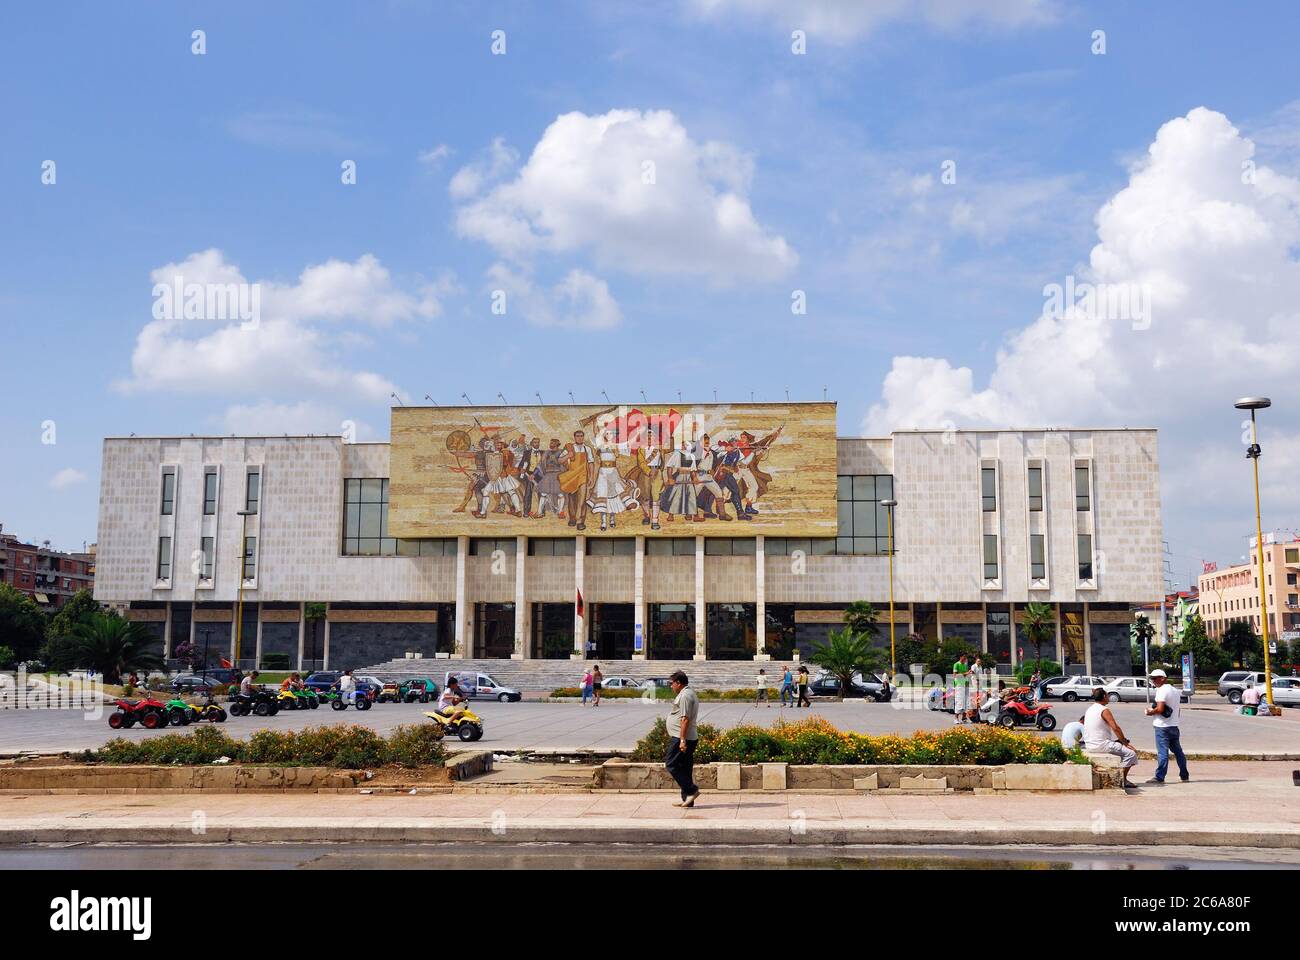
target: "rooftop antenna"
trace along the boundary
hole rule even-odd
[[[535,392],[535,396],[536,396],[538,400],[540,405],[544,405],[544,401],[540,393],[541,392]]]
[[[789,390],[787,386],[785,389],[785,394],[787,402],[788,404],[790,401],[789,394]]]
[[[572,405],[576,406],[576,401],[574,397],[572,390],[568,391],[568,395],[570,398]]]
[[[498,392],[497,396],[501,400],[504,405],[508,405],[508,402],[501,392]]]
[[[427,394],[423,398],[429,401],[436,406],[438,405],[437,401],[433,400],[433,398]]]
[[[390,394],[391,399],[396,400],[398,404],[404,406],[401,400],[395,392]]]
[[[825,402],[827,399],[827,388],[824,384],[823,389],[823,398]]]
[[[606,391],[602,390],[601,392],[605,399],[607,403],[613,404],[609,397]]]
[[[751,391],[751,403],[754,402],[754,391]]]
[[[682,401],[682,396],[680,388],[677,392],[679,401],[680,404]]]
[[[717,390],[715,386],[713,389],[713,396],[714,402],[716,405],[717,401]]]
[[[644,388],[641,388],[640,393],[643,399],[644,403],[648,404],[648,399],[644,390]]]
[[[473,403],[466,393],[462,393],[462,398],[466,400],[467,404],[473,405]]]

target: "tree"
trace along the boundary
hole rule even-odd
[[[822,667],[839,681],[841,700],[848,693],[854,673],[861,673],[864,677],[878,669],[887,657],[884,651],[872,644],[869,636],[864,633],[855,633],[847,627],[840,630],[831,631],[827,643],[815,646],[808,657],[809,662]]]
[[[1026,606],[1022,615],[1022,624],[1026,638],[1034,647],[1036,661],[1042,661],[1041,647],[1043,643],[1055,639],[1055,612],[1050,604],[1039,602],[1030,602]]]
[[[30,596],[0,582],[0,638],[13,649],[15,659],[22,661],[35,656],[44,637],[46,618],[36,603]]]
[[[1223,634],[1223,646],[1230,654],[1234,665],[1247,668],[1253,658],[1262,658],[1262,638],[1255,633],[1252,624],[1243,620],[1237,620],[1229,625]]]
[[[113,616],[117,616],[116,612],[102,611],[98,602],[94,600],[92,590],[82,589],[66,602],[51,619],[46,630],[46,638],[71,636],[75,625],[84,620],[91,614],[102,613]]]
[[[926,665],[927,670],[937,656],[937,645],[929,642],[919,633],[911,633],[896,643],[896,661],[904,670],[914,663]]]
[[[1220,645],[1208,637],[1202,618],[1198,615],[1190,619],[1185,629],[1180,643],[1169,645],[1166,659],[1171,661],[1181,669],[1181,656],[1189,652],[1193,657],[1195,671],[1204,675],[1216,675],[1227,669],[1231,662],[1228,652]]]
[[[77,642],[80,665],[92,668],[102,674],[105,682],[111,684],[118,683],[124,673],[162,669],[165,665],[163,659],[149,647],[154,639],[137,623],[94,613],[74,628],[73,635]]]
[[[878,614],[871,603],[866,601],[854,601],[846,608],[843,619],[848,629],[855,634],[866,634],[874,638],[879,632],[878,627]]]

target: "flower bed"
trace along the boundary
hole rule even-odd
[[[753,688],[742,688],[722,691],[710,689],[696,690],[697,695],[701,702],[751,702],[755,700],[757,690]],[[602,699],[642,699],[646,691],[642,689],[613,688],[601,690]],[[581,698],[581,688],[567,687],[554,689],[549,696],[553,698]],[[674,695],[669,688],[656,688],[656,699],[671,700]],[[771,700],[776,701],[780,692],[774,688],[769,688],[768,693]]]
[[[246,740],[234,740],[217,727],[205,726],[185,734],[165,734],[138,740],[113,739],[97,751],[87,751],[81,758],[87,762],[115,765],[203,765],[227,758],[234,763],[358,769],[390,765],[408,768],[444,765],[447,755],[441,729],[430,724],[400,726],[385,738],[363,726],[320,726],[297,731],[260,730]]]
[[[983,765],[1089,763],[1080,750],[1067,751],[1058,739],[1013,732],[996,726],[958,727],[937,731],[918,731],[909,737],[892,734],[877,736],[841,731],[823,719],[815,717],[791,723],[778,721],[773,727],[743,726],[723,730],[701,723],[695,757],[697,763],[726,762],[748,764],[774,762],[803,765]],[[658,718],[650,732],[638,743],[630,758],[634,761],[663,761],[670,738],[663,718]]]

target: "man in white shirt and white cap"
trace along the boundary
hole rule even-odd
[[[1161,669],[1154,669],[1149,676],[1155,690],[1153,703],[1145,712],[1147,716],[1152,716],[1157,750],[1157,765],[1154,776],[1145,783],[1155,785],[1164,784],[1168,767],[1169,753],[1173,753],[1178,764],[1180,780],[1186,783],[1189,779],[1187,760],[1181,745],[1179,724],[1181,703],[1181,691],[1167,682],[1167,674]]]

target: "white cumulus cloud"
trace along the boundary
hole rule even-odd
[[[672,112],[619,109],[594,117],[576,111],[561,116],[549,125],[527,160],[511,180],[502,177],[515,161],[509,148],[498,140],[484,160],[460,169],[450,183],[451,198],[459,202],[455,219],[460,235],[486,242],[503,258],[520,264],[541,255],[587,254],[599,265],[638,275],[696,275],[721,284],[746,279],[774,279],[789,273],[799,260],[784,238],[757,220],[748,197],[754,170],[753,159],[724,141],[696,142]]]
[[[56,490],[62,490],[86,482],[88,478],[84,472],[73,468],[66,468],[57,472],[49,481],[49,488]]]

